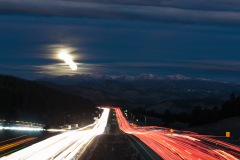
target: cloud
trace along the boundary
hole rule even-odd
[[[76,63],[78,67],[78,69],[76,70],[72,70],[64,63],[53,63],[55,64],[42,65],[36,66],[32,66],[33,69],[35,73],[43,75],[53,76],[68,75],[82,74],[93,73],[103,73],[105,72],[102,67],[101,65],[97,64],[92,64],[80,63]]]
[[[178,61],[174,60],[169,62],[168,61],[156,62],[118,62],[109,64],[109,62],[107,65],[115,66],[128,67],[132,67],[132,68],[136,67],[143,68],[148,67],[167,68],[185,68],[191,70],[196,70],[215,71],[220,71],[227,72],[225,71],[234,72],[239,72],[240,70],[240,65],[238,61],[233,61],[213,60],[180,60]]]
[[[152,62],[124,62],[102,63],[77,63],[79,70],[73,71],[64,63],[56,63],[41,65],[0,65],[0,70],[1,74],[7,74],[11,72],[13,75],[26,78],[33,79],[39,78],[45,76],[75,75],[76,74],[97,74],[104,75],[102,74],[111,75],[139,74],[146,73],[151,73],[163,75],[174,74],[178,73],[190,76],[198,76],[202,77],[207,78],[227,79],[237,80],[240,78],[238,73],[240,72],[240,64],[236,61],[207,60],[203,61],[204,60],[170,60],[172,61]]]
[[[81,74],[94,73],[103,74],[108,71],[108,69],[101,65],[99,64],[91,64],[81,63],[77,63],[78,67],[78,69],[74,71],[69,68],[69,66],[64,63],[52,63],[54,64],[36,65],[6,65],[0,64],[0,73],[8,75],[10,73],[16,76],[31,79],[35,79],[36,77],[51,76],[70,75]]]
[[[157,3],[152,1],[144,3],[142,0],[138,2],[134,0],[129,2],[125,1],[118,3],[115,1],[86,2],[80,1],[73,1],[51,0],[40,0],[42,1],[34,0],[0,0],[0,14],[33,14],[47,16],[81,17],[96,18],[124,19],[131,20],[162,22],[189,23],[207,23],[230,24],[240,24],[240,13],[235,6],[240,5],[240,2],[233,0],[224,3],[223,0],[218,1],[212,0],[215,2],[201,1],[197,0],[196,2],[185,0],[180,2],[175,0],[168,1],[158,2]],[[209,5],[205,4],[208,3]]]

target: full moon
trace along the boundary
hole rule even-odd
[[[68,64],[71,69],[73,70],[77,70],[77,66],[75,62],[74,64],[74,60],[73,62],[71,55],[69,55],[69,54],[66,50],[62,50],[61,52],[60,50],[59,57],[60,59],[64,60],[66,64]]]

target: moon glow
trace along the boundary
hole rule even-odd
[[[77,70],[77,66],[75,62],[74,64],[74,60],[73,62],[71,55],[69,55],[69,54],[66,50],[62,50],[61,52],[60,50],[59,57],[60,59],[64,60],[66,64],[68,64],[71,69],[73,70]]]

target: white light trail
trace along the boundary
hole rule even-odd
[[[59,159],[69,160],[75,158],[73,157],[78,158],[80,157],[82,153],[82,149],[87,147],[88,144],[93,140],[95,136],[102,134],[105,130],[107,123],[110,109],[108,108],[103,108],[103,112],[101,118],[96,121],[92,124],[83,128],[77,130],[64,132],[64,133],[54,136],[31,146],[14,153],[8,156],[1,158],[1,160],[37,160],[43,160],[52,159],[61,160]],[[87,128],[91,128],[92,129],[87,129]]]
[[[15,126],[17,127],[13,126],[10,126],[6,127],[0,126],[0,130],[15,130],[30,131],[42,131],[45,129],[38,127],[23,127]]]
[[[66,132],[68,130],[60,129],[46,129],[46,131],[51,132]]]

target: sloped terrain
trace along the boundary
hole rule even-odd
[[[92,121],[92,113],[94,113],[95,108],[95,104],[91,101],[85,98],[75,95],[61,91],[45,86],[33,81],[30,81],[14,77],[0,75],[0,109],[0,118],[8,121],[13,120],[19,120],[44,123],[47,124],[63,124],[64,120],[64,117],[68,116],[67,120],[74,119],[68,117],[83,117],[83,112],[84,114],[85,121]]]

